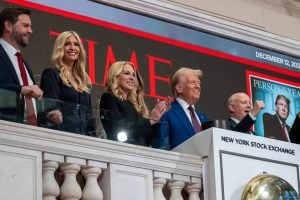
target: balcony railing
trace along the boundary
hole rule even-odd
[[[161,200],[165,199],[176,200],[186,199],[193,200],[199,200],[202,189],[202,169],[203,161],[201,157],[144,147],[100,138],[105,137],[100,118],[114,120],[113,114],[94,109],[87,109],[79,106],[51,100],[36,101],[40,127],[26,125],[26,120],[16,123],[11,119],[17,119],[12,115],[4,121],[0,119],[0,184],[1,188],[0,199],[13,200],[41,199],[48,200],[52,199],[71,200],[79,199],[90,200],[153,200]],[[56,109],[60,110],[67,107],[69,109],[76,109],[81,112],[92,112],[91,118],[74,118],[81,124],[90,122],[97,128],[89,134],[74,134],[72,130],[61,124],[52,123],[46,118],[49,111]],[[5,111],[17,107],[15,94],[5,94],[0,102],[1,118],[3,119]],[[69,123],[73,123],[72,116]],[[13,97],[13,101],[8,99]],[[107,113],[102,115],[98,113]],[[92,137],[86,135],[94,135]]]

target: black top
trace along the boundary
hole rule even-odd
[[[258,135],[252,131],[251,132],[251,127],[255,122],[256,121],[252,119],[248,113],[238,124],[233,120],[230,118],[228,118],[227,123],[227,129],[235,131],[245,133]]]
[[[289,133],[289,136],[292,143],[300,144],[300,117],[299,119],[298,114],[295,119],[292,127]]]
[[[159,129],[159,123],[155,124],[151,126],[149,119],[144,118],[138,113],[130,102],[125,100],[122,100],[114,96],[112,93],[107,92],[102,95],[100,103],[100,107],[101,111],[100,114],[100,118],[102,122],[107,135],[108,139],[115,140],[117,141],[117,134],[121,131],[125,131],[127,134],[128,140],[124,142],[144,146],[148,146],[151,139],[153,137],[158,133]]]
[[[91,108],[91,101],[90,94],[85,92],[78,92],[74,87],[65,85],[59,75],[60,71],[55,68],[48,68],[43,71],[41,78],[40,86],[44,93],[43,97],[48,98],[55,99],[61,101],[53,101],[45,99],[46,110],[50,110],[57,109],[61,110],[63,117],[63,123],[57,127],[61,130],[77,133],[85,135],[94,135],[94,129]]]

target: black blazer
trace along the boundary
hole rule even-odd
[[[90,94],[86,92],[79,92],[73,87],[65,85],[59,75],[60,71],[55,68],[48,68],[43,71],[41,78],[40,86],[44,93],[43,95],[44,99],[44,107],[45,113],[39,115],[39,125],[44,127],[57,129],[74,133],[91,136],[95,136],[95,127],[94,120],[92,115],[91,100]],[[61,111],[63,116],[63,123],[59,125],[55,125],[47,122],[45,115],[49,111],[53,110],[57,109]]]
[[[150,144],[150,140],[154,137],[154,135],[158,134],[160,125],[158,123],[151,126],[150,120],[142,117],[135,109],[129,101],[123,101],[113,95],[112,93],[106,92],[101,96],[100,107],[101,111],[100,112],[100,118],[107,135],[107,138],[113,140],[117,141],[117,134],[121,131],[126,131],[128,139],[125,143],[129,143],[138,145],[147,146]]]
[[[0,118],[6,120],[18,122],[23,122],[24,116],[24,97],[20,94],[22,87],[18,78],[16,72],[10,59],[4,49],[0,43],[0,99],[1,97],[0,104]],[[31,69],[29,65],[25,61],[25,66],[32,80],[35,85],[33,74]]]
[[[227,128],[231,130],[240,132],[245,133],[251,133],[256,135],[252,130],[251,132],[251,127],[255,122],[249,115],[248,113],[238,124],[233,120],[230,118],[228,118],[227,123]]]
[[[283,132],[281,124],[277,116],[269,113],[264,113],[263,116],[264,134],[265,137],[276,139],[278,140],[287,141],[287,140]],[[288,133],[290,130],[290,128],[287,124],[286,126]]]
[[[291,129],[289,133],[289,136],[292,143],[300,144],[300,117],[299,119],[298,114],[295,119]]]

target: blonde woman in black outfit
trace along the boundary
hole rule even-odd
[[[102,95],[100,103],[101,115],[101,119],[104,128],[107,134],[108,139],[122,141],[128,143],[145,146],[147,146],[149,141],[153,137],[158,133],[160,125],[160,118],[167,109],[167,105],[165,101],[158,101],[153,110],[150,113],[144,102],[143,95],[143,82],[140,76],[138,75],[133,63],[125,61],[120,61],[111,65],[108,73],[107,82],[106,80],[107,91]]]
[[[44,97],[51,98],[57,100],[56,107],[49,110],[51,110],[47,115],[47,120],[57,125],[59,129],[70,132],[86,135],[95,135],[93,121],[91,118],[91,100],[90,96],[91,88],[91,83],[85,68],[86,66],[86,53],[77,33],[73,31],[65,31],[60,34],[55,41],[53,49],[52,60],[54,67],[45,69],[42,74],[40,87],[44,92]]]

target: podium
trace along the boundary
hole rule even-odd
[[[171,151],[195,155],[202,156],[204,160],[204,164],[202,170],[203,180],[204,200],[234,200],[241,199],[243,190],[247,183],[254,177],[263,173],[268,173],[279,177],[287,181],[299,194],[300,188],[299,168],[300,162],[300,145],[281,141],[237,132],[218,128],[211,128],[194,135]]]

